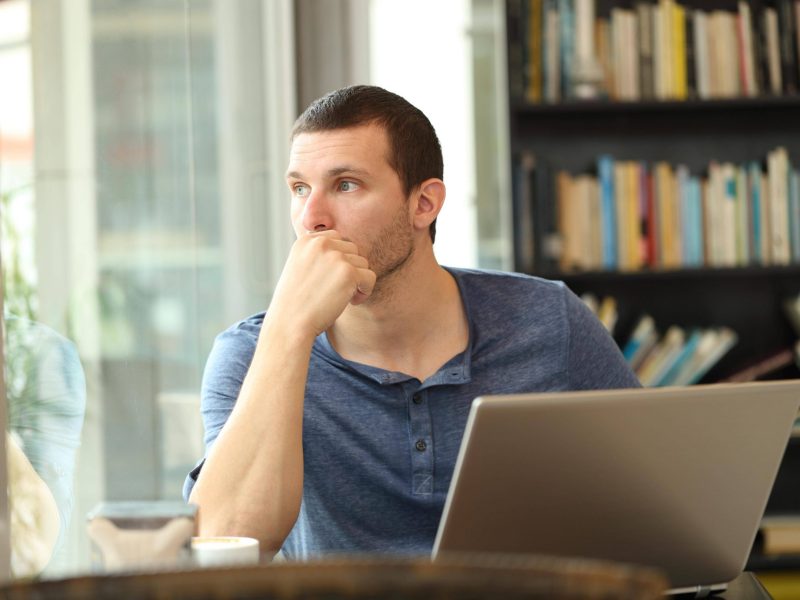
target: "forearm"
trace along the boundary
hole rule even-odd
[[[286,329],[268,318],[264,322],[255,353],[235,406],[207,458],[190,498],[199,508],[200,534],[205,535],[244,535],[257,538],[265,549],[278,550],[295,523],[302,499],[303,477],[302,425],[304,391],[314,336]]]

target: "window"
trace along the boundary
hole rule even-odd
[[[85,532],[85,516],[99,501],[181,499],[182,481],[204,450],[198,405],[202,369],[215,335],[239,318],[265,308],[291,238],[283,179],[288,128],[293,120],[292,73],[284,61],[291,18],[287,2],[260,2],[75,0],[50,3],[0,1],[0,73],[6,93],[0,94],[0,194],[2,198],[2,264],[6,294],[4,310],[8,388],[9,472],[11,477],[12,565],[16,577],[45,569],[44,576],[69,575],[89,569],[90,551]]]

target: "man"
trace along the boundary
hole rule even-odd
[[[441,148],[428,118],[401,97],[376,87],[356,86],[336,91],[316,101],[296,120],[286,180],[291,194],[291,218],[297,236],[268,309],[233,326],[217,338],[204,374],[202,405],[206,434],[207,456],[188,476],[183,495],[198,504],[202,535],[245,535],[259,538],[263,547],[295,559],[330,552],[428,553],[432,546],[472,399],[482,394],[636,386],[637,381],[609,336],[584,305],[560,283],[519,275],[441,268],[433,255],[435,222],[445,200]]]

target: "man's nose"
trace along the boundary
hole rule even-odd
[[[307,198],[303,209],[302,224],[306,231],[321,231],[333,228],[333,221],[330,209],[329,199],[323,191],[313,190]]]

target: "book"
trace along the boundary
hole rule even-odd
[[[694,28],[695,22],[693,16],[693,11],[687,8],[684,12],[685,26],[685,56],[686,82],[688,98],[692,99],[697,98],[698,94],[695,52],[695,39]]]
[[[738,211],[737,206],[738,201],[736,167],[731,163],[723,163],[721,167],[721,174],[723,179],[722,186],[723,193],[720,205],[721,211],[720,215],[721,219],[721,265],[726,266],[735,266],[737,262],[736,233],[736,216]]]
[[[762,554],[766,556],[774,556],[800,554],[800,516],[794,515],[769,515],[763,517],[756,538],[755,547]]]
[[[769,89],[772,94],[780,95],[783,88],[779,38],[778,19],[776,10],[771,7],[766,7],[763,12],[763,20],[764,36],[769,77]]]
[[[612,55],[611,62],[614,74],[614,89],[613,97],[617,100],[633,100],[629,92],[628,72],[626,66],[626,59],[631,54],[626,46],[626,26],[627,20],[626,16],[628,11],[618,7],[614,7],[611,11],[610,27],[611,37]]]
[[[797,76],[800,81],[800,0],[794,0],[793,6],[794,10],[794,16],[795,24],[794,28],[795,34],[796,45],[798,73]]]
[[[609,98],[614,98],[614,75],[611,60],[612,51],[611,48],[611,37],[609,20],[605,18],[598,18],[596,21],[595,34],[596,50],[603,77],[602,84],[602,90],[605,96]]]
[[[592,220],[592,216],[596,213],[594,209],[595,193],[595,181],[590,175],[579,175],[573,178],[572,189],[574,209],[573,213],[574,229],[568,233],[575,236],[574,246],[576,250],[576,267],[582,270],[592,270],[599,267],[599,255],[595,254],[595,240],[599,233],[597,222]]]
[[[657,17],[660,21],[660,41],[661,85],[663,95],[660,99],[674,99],[676,95],[675,90],[676,90],[674,73],[674,59],[675,53],[673,31],[674,0],[659,0],[659,9]]]
[[[704,228],[702,204],[703,203],[702,192],[702,185],[699,178],[693,177],[690,181],[690,197],[688,222],[690,242],[690,256],[688,259],[688,265],[696,267],[702,267],[705,263],[703,234]]]
[[[672,41],[673,63],[672,69],[674,82],[673,83],[673,89],[674,97],[679,100],[687,100],[688,94],[686,60],[686,9],[678,3],[674,3],[672,13]]]
[[[628,247],[627,251],[629,268],[636,270],[641,269],[644,264],[642,249],[641,230],[641,201],[640,194],[641,166],[639,162],[628,161],[625,168],[625,176],[627,207],[627,222],[628,226],[627,243]]]
[[[721,30],[723,37],[723,59],[724,71],[722,96],[729,98],[741,96],[741,80],[739,74],[738,58],[739,54],[737,35],[737,15],[731,12],[723,11],[720,16],[721,22]]]
[[[640,64],[637,56],[635,52],[628,52],[626,58],[627,68],[630,74],[629,79],[629,97],[633,100],[637,101],[641,100],[641,85]],[[625,40],[629,48],[636,48],[639,35],[638,30],[638,20],[636,14],[632,11],[628,11],[626,18],[626,33]]]
[[[573,65],[575,44],[574,33],[574,0],[558,0],[558,8],[560,32],[560,70],[561,74],[560,83],[560,91],[562,99],[567,99],[572,97],[572,82],[571,77]]]
[[[509,92],[512,99],[516,100],[524,98],[524,70],[523,47],[525,43],[525,34],[522,25],[523,0],[511,0],[507,3],[508,21],[509,25],[507,29],[508,45],[509,79]]]
[[[735,233],[736,264],[739,266],[746,266],[750,261],[750,233],[751,229],[749,219],[750,210],[748,194],[747,175],[745,168],[737,167],[734,174],[736,182]]]
[[[698,96],[702,99],[708,99],[711,97],[709,67],[708,28],[708,22],[706,13],[700,10],[695,10],[692,12],[693,22],[694,50],[696,81]]]
[[[528,188],[533,195],[531,202],[534,220],[533,225],[533,233],[536,250],[534,257],[536,272],[546,273],[555,270],[558,265],[563,249],[563,241],[558,230],[557,213],[552,170],[548,162],[540,156],[535,156],[534,182]]]
[[[752,44],[752,55],[755,84],[759,94],[767,93],[769,89],[767,59],[765,51],[766,45],[763,35],[763,29],[760,25],[761,21],[761,0],[746,0],[750,8],[751,29],[750,33],[750,37]]]
[[[798,64],[795,23],[793,12],[792,0],[776,0],[778,19],[780,51],[781,73],[783,86],[782,91],[790,94],[798,92]]]
[[[796,170],[790,170],[789,177],[789,222],[791,246],[791,260],[796,263],[800,263],[800,171]]]
[[[782,265],[789,264],[791,260],[790,238],[789,231],[789,213],[788,180],[790,168],[788,154],[785,148],[779,147],[768,154],[768,171],[767,175],[769,187],[770,223],[770,234],[771,244],[770,251],[771,263]]]
[[[671,257],[669,267],[678,268],[683,264],[683,240],[682,217],[681,194],[680,183],[678,179],[678,169],[682,170],[687,175],[689,170],[683,165],[677,165],[675,168],[670,170],[669,185],[669,200],[668,213],[670,221],[669,229],[671,233],[671,243],[669,248],[669,252]]]
[[[662,15],[663,11],[662,0],[650,8],[652,23],[651,27],[653,42],[653,83],[655,100],[667,100],[667,91],[665,85],[666,74],[665,73],[665,54],[667,50],[665,44],[663,21]]]
[[[527,73],[528,79],[526,87],[526,100],[531,103],[540,103],[543,97],[542,70],[543,24],[543,7],[542,0],[528,0],[527,63]]]
[[[616,300],[613,296],[608,296],[603,299],[598,308],[597,313],[597,317],[609,333],[609,334],[613,335],[618,318],[618,313]]]
[[[647,194],[647,236],[646,243],[647,266],[654,268],[661,264],[660,246],[661,242],[660,235],[660,225],[656,199],[656,179],[652,168],[649,168],[646,174]]]
[[[603,232],[602,241],[603,246],[602,261],[603,268],[612,269],[617,266],[617,221],[615,207],[614,160],[610,155],[601,155],[597,162],[597,169],[600,182],[600,199],[602,228]]]
[[[558,0],[545,0],[545,18],[544,41],[545,45],[543,53],[544,67],[545,98],[550,103],[555,103],[561,100],[561,29],[561,20],[558,8]]]
[[[586,292],[580,296],[581,299],[590,311],[596,316],[598,311],[599,306],[599,302],[596,296],[590,292]]]
[[[560,257],[559,267],[561,271],[569,271],[580,267],[580,258],[581,254],[580,241],[578,233],[578,223],[579,215],[574,200],[573,189],[574,185],[572,175],[562,170],[557,172],[556,179],[558,218],[558,229],[563,242],[563,250]]]
[[[653,26],[652,5],[645,2],[637,2],[635,8],[637,21],[640,95],[641,100],[652,100],[655,96],[653,61]]]
[[[725,72],[723,65],[726,58],[724,46],[725,42],[725,38],[723,29],[724,25],[722,21],[724,15],[723,11],[716,10],[710,12],[708,16],[707,43],[709,54],[709,98],[722,98],[724,86],[723,80]]]
[[[738,336],[733,330],[727,327],[721,327],[717,329],[705,330],[698,344],[696,351],[686,364],[675,377],[672,383],[674,385],[691,385],[699,382],[705,375],[738,341]]]
[[[702,337],[702,331],[699,329],[693,329],[685,343],[678,353],[671,365],[663,369],[661,374],[654,380],[654,386],[667,386],[671,385],[682,368],[691,358],[697,350],[697,347]]]
[[[763,230],[762,219],[761,187],[761,170],[759,165],[756,161],[751,161],[748,166],[748,183],[750,191],[749,193],[751,201],[750,206],[751,212],[750,219],[752,234],[752,262],[758,264],[763,262],[763,249],[764,245],[762,241]]]
[[[622,350],[623,356],[628,363],[633,367],[636,357],[641,356],[643,351],[643,347],[647,339],[656,334],[655,327],[655,320],[649,315],[643,315],[639,320]]]
[[[540,233],[539,228],[552,202],[542,201],[532,209],[534,220],[535,257],[552,256],[551,266],[555,266],[562,255],[560,250],[548,253],[543,250],[541,240],[549,239],[548,231],[558,232],[556,239],[570,239],[570,257],[561,266],[582,270],[611,269],[630,271],[646,268],[717,267],[740,267],[752,264],[788,264],[800,260],[800,172],[793,169],[786,148],[780,147],[768,153],[766,173],[758,161],[752,160],[740,165],[710,161],[706,177],[692,175],[687,166],[660,161],[652,164],[642,161],[617,161],[610,155],[599,155],[595,175],[569,176],[570,186],[559,186],[557,203],[564,216]],[[551,198],[551,194],[546,187],[533,198]],[[538,190],[540,177],[537,170],[536,182],[525,189]]]
[[[639,368],[636,373],[643,386],[650,387],[655,385],[660,378],[672,365],[679,355],[685,341],[685,331],[681,327],[673,325],[669,327],[663,338],[658,343]]]
[[[638,189],[639,205],[638,209],[639,221],[638,229],[639,245],[638,251],[640,263],[640,267],[647,267],[650,263],[650,247],[649,240],[650,232],[649,228],[650,224],[650,219],[649,212],[651,208],[650,195],[650,184],[651,180],[650,169],[646,162],[642,161],[638,165]]]
[[[629,214],[627,209],[628,205],[627,195],[629,190],[626,184],[625,170],[626,166],[625,162],[617,161],[614,165],[613,177],[615,194],[615,221],[617,225],[617,237],[616,244],[617,252],[616,263],[619,270],[630,270],[628,252],[629,247],[627,241],[630,229],[628,221]]]
[[[536,159],[532,153],[524,152],[514,160],[512,168],[513,207],[514,213],[514,264],[516,270],[529,273],[534,272],[535,266],[535,254],[534,223],[537,218],[533,205],[533,192],[530,186],[534,179]]]
[[[744,367],[722,380],[723,382],[736,383],[754,381],[793,364],[798,364],[800,347],[800,342],[789,348],[784,348],[771,353]]]
[[[677,266],[673,261],[672,247],[674,242],[673,222],[671,215],[672,203],[674,199],[671,186],[672,172],[671,166],[665,162],[657,162],[654,168],[655,186],[655,202],[658,224],[658,254],[659,260],[656,266],[669,268]]]
[[[688,167],[684,165],[679,165],[676,169],[677,187],[676,191],[677,195],[678,215],[679,219],[678,224],[678,228],[682,234],[679,239],[680,245],[681,264],[685,265],[690,264],[691,246],[692,241],[690,220],[692,217],[691,204],[690,175]]]
[[[747,96],[753,97],[758,95],[758,85],[755,74],[756,66],[754,61],[753,26],[752,16],[749,3],[744,0],[739,0],[738,5],[738,17],[737,28],[739,36],[740,72],[743,94]]]

